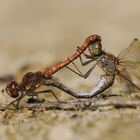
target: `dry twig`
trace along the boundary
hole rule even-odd
[[[60,102],[62,103],[56,102],[51,102],[37,103],[31,104],[25,103],[21,105],[20,109],[24,109],[25,108],[31,110],[37,109],[50,110],[95,110],[99,108],[106,107],[124,108],[136,108],[140,107],[140,101],[138,100],[122,100],[118,99],[120,100],[101,100],[97,101],[85,100],[73,100],[65,102]],[[1,111],[3,111],[6,109],[0,108]]]

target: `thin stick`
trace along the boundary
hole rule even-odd
[[[49,110],[97,110],[99,108],[107,107],[124,108],[134,108],[134,109],[138,107],[140,107],[140,101],[138,100],[124,100],[120,99],[122,100],[116,100],[96,101],[96,102],[89,100],[80,101],[78,100],[73,100],[65,102],[57,103],[59,102],[51,102],[39,103],[29,104],[25,103],[21,108],[26,108],[30,110],[38,109]],[[6,109],[0,108],[1,111],[3,111]]]

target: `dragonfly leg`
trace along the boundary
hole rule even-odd
[[[24,96],[27,96],[25,95],[24,95],[20,97],[18,101],[17,99],[16,109],[18,110],[20,108],[19,104],[21,100],[22,100]]]
[[[90,98],[94,97],[103,92],[110,87],[111,87],[114,82],[115,76],[112,76],[102,75],[99,81],[96,86],[92,89],[90,90],[92,91],[87,92],[83,92],[77,91],[71,88],[70,88],[63,84],[59,82],[58,83],[56,82],[52,83],[49,85],[47,86],[52,86],[56,87],[60,89],[68,94],[77,98]]]
[[[70,70],[75,73],[81,77],[85,78],[86,79],[90,74],[97,64],[96,63],[84,74],[81,73],[79,69],[78,72],[79,70],[79,73],[67,66],[66,67]],[[77,69],[78,69],[78,68],[77,67]]]
[[[73,72],[80,76],[80,77],[82,77],[86,79],[90,74],[97,64],[95,64],[84,74],[80,71],[80,69],[77,67],[77,65],[72,61],[71,62],[75,67],[77,69],[78,72],[76,72],[75,70],[72,69],[73,69],[67,66],[66,67]],[[89,62],[88,63],[90,63],[95,60],[89,60]],[[69,58],[68,58],[69,59]],[[87,65],[87,64],[86,65]],[[79,72],[79,73],[78,73]]]
[[[89,59],[93,59],[93,57],[89,54],[84,53],[86,52],[82,52],[82,53],[85,57]],[[82,51],[80,47],[78,45],[77,47],[77,51]],[[80,54],[79,58],[81,56]]]
[[[19,104],[22,99],[24,98],[24,96],[26,96],[26,94],[23,94],[19,97],[7,105],[6,107],[7,109],[9,106],[14,105],[14,103],[16,103],[16,109],[19,109]],[[17,102],[17,103],[16,103]]]
[[[47,90],[39,91],[35,92],[36,95],[43,93],[49,92],[52,93],[52,94],[58,102],[62,102],[60,100],[55,94],[52,90],[48,89]]]

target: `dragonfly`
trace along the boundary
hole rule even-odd
[[[47,67],[42,73],[41,71],[35,72],[29,72],[24,75],[21,81],[22,82],[13,81],[8,84],[7,83],[6,89],[6,93],[11,97],[16,99],[9,104],[7,105],[9,106],[14,104],[15,102],[17,110],[19,108],[19,104],[22,99],[26,96],[30,96],[32,101],[34,101],[34,96],[37,96],[38,98],[38,94],[48,92],[52,93],[54,97],[55,97],[58,102],[61,102],[51,89],[41,91],[37,91],[40,87],[45,86],[47,86],[47,83],[51,81],[53,81],[53,84],[56,80],[51,76],[55,73],[64,67],[70,68],[67,65],[72,62],[76,59],[88,48],[90,44],[101,44],[101,37],[98,35],[94,34],[86,38],[84,42],[81,46],[79,50],[78,50],[70,57],[64,61],[56,64],[51,67]]]
[[[70,88],[59,81],[60,82],[53,82],[53,81],[47,84],[47,86],[53,86],[63,91],[68,94],[77,98],[92,98],[102,93],[113,86],[115,79],[117,79],[119,83],[127,88],[129,93],[140,91],[140,87],[133,81],[133,77],[138,78],[136,79],[140,80],[140,73],[139,75],[140,69],[140,42],[138,39],[134,39],[134,40],[130,46],[116,56],[111,53],[107,52],[102,49],[102,44],[99,42],[92,43],[88,45],[88,53],[87,55],[84,51],[83,54],[84,58],[85,56],[87,61],[83,62],[82,55],[79,56],[82,66],[88,65],[90,63],[94,61],[95,62],[89,70],[84,74],[79,69],[74,62],[72,62],[75,67],[76,67],[77,71],[74,70],[69,67],[66,67],[70,70],[79,76],[83,78],[88,78],[96,66],[98,66],[104,71],[104,75],[101,75],[101,76],[97,84],[88,92],[81,92],[74,89]],[[77,47],[77,51],[81,51],[80,47]]]

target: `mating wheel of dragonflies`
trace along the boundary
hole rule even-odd
[[[77,47],[77,50],[75,54],[74,54],[66,60],[55,65],[49,68],[46,68],[44,72],[28,73],[24,76],[22,82],[19,84],[15,81],[7,85],[6,90],[11,97],[16,98],[18,98],[11,103],[10,104],[17,102],[17,106],[22,98],[27,95],[29,96],[38,95],[39,93],[50,92],[54,95],[57,100],[59,101],[59,100],[56,95],[51,91],[53,90],[35,91],[41,86],[53,86],[62,90],[68,94],[73,96],[77,98],[90,98],[94,97],[103,92],[112,86],[115,80],[116,79],[117,79],[128,88],[130,93],[136,91],[140,91],[140,89],[134,82],[131,77],[131,75],[133,75],[139,77],[138,71],[140,64],[140,57],[139,55],[140,51],[140,47],[139,42],[136,38],[134,41],[129,47],[120,53],[117,57],[114,55],[110,53],[103,51],[101,41],[101,37],[97,35],[90,35],[85,41],[81,47]],[[64,67],[66,67],[73,72],[83,78],[88,78],[93,70],[97,65],[103,70],[105,74],[101,76],[100,80],[99,81],[95,87],[89,92],[80,92],[73,89],[63,84],[59,81],[54,79],[52,75],[59,70]],[[90,64],[88,63],[94,62],[90,69],[84,74],[81,71],[76,65],[73,61],[78,58],[78,56],[83,67],[84,66]],[[71,63],[76,67],[77,71],[74,70],[67,65]],[[88,61],[84,62],[83,63],[82,54],[87,60]],[[88,54],[84,52],[87,48],[88,50]],[[24,87],[30,87],[28,88],[22,88]],[[21,93],[19,97],[19,92]],[[135,73],[134,71],[135,68]]]

